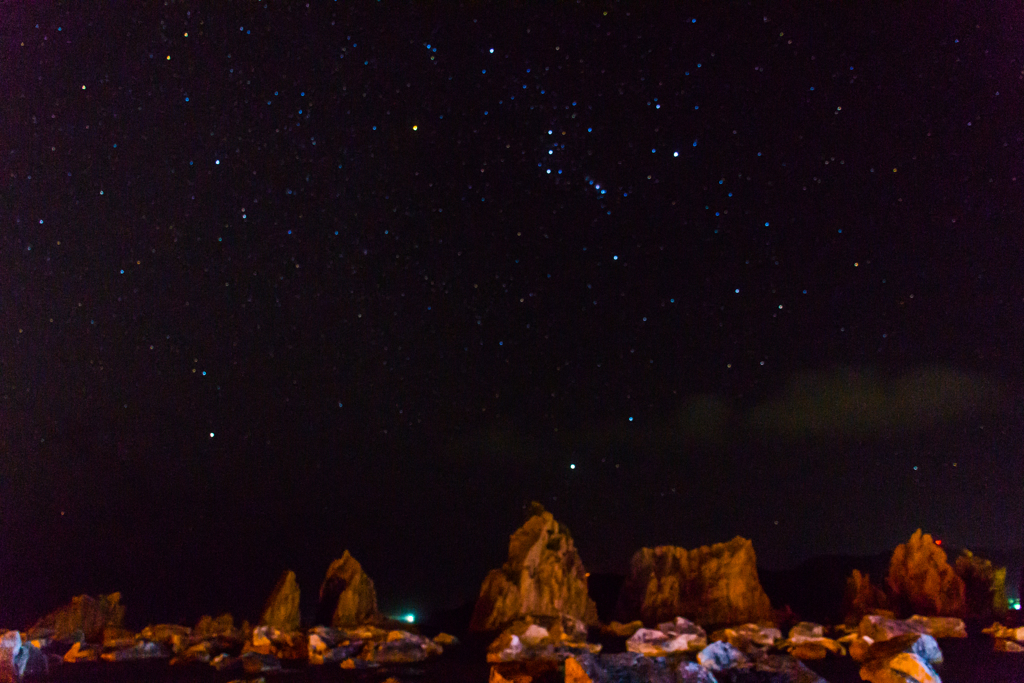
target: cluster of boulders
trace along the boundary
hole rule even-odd
[[[998,652],[1019,653],[1024,653],[1024,626],[1013,628],[1008,627],[998,622],[994,622],[990,627],[983,629],[984,633],[991,635],[994,639],[994,650]]]
[[[1007,607],[1006,568],[994,566],[991,561],[977,556],[965,548],[951,565],[946,553],[932,537],[918,529],[906,543],[897,546],[891,558],[883,587],[873,584],[869,575],[854,570],[848,579],[844,599],[847,623],[856,623],[864,614],[883,613],[915,613],[959,617],[985,617],[1005,611]]]
[[[328,625],[300,631],[299,588],[294,572],[286,571],[275,586],[255,628],[244,622],[236,626],[233,615],[203,616],[193,628],[171,624],[150,625],[136,634],[123,627],[124,610],[118,593],[100,597],[77,596],[67,605],[46,616],[24,634],[13,630],[0,634],[0,683],[48,673],[56,664],[103,661],[120,662],[166,658],[171,665],[206,664],[222,671],[238,670],[251,675],[295,666],[335,664],[348,670],[418,662],[442,653],[444,646],[455,644],[455,638],[444,633],[430,639],[396,626],[378,613],[374,584],[348,552],[331,564],[320,590],[320,611],[328,616]]]
[[[859,663],[861,680],[889,683],[939,683],[936,667],[943,660],[937,638],[968,637],[962,617],[970,594],[975,604],[994,605],[992,594],[999,593],[1006,572],[966,552],[954,570],[937,544],[919,530],[893,554],[885,591],[873,585],[867,575],[855,571],[849,580],[847,602],[848,623],[832,628],[809,622],[795,623],[784,638],[758,576],[752,543],[744,538],[691,550],[669,546],[642,549],[634,555],[616,607],[618,621],[600,625],[587,592],[587,575],[568,530],[539,505],[533,507],[525,524],[511,536],[507,562],[486,577],[474,612],[472,630],[501,631],[488,650],[492,683],[523,683],[558,672],[574,683],[622,681],[704,681],[728,680],[821,681],[802,661],[847,656]],[[625,653],[602,653],[602,646],[587,640],[588,632],[625,639]],[[994,630],[998,649],[1010,651],[1020,630]],[[916,614],[900,621],[891,608]],[[714,627],[709,636],[703,625]]]
[[[511,535],[507,561],[485,577],[469,626],[471,631],[497,634],[485,655],[491,667],[491,683],[519,683],[563,677],[566,683],[770,681],[816,683],[823,680],[802,662],[830,657],[849,657],[860,665],[860,679],[877,683],[940,683],[936,668],[943,660],[937,639],[968,637],[962,616],[1005,605],[1005,570],[965,551],[952,567],[941,547],[920,529],[894,552],[883,589],[855,569],[847,582],[845,623],[831,628],[774,611],[760,583],[752,542],[742,538],[690,550],[672,546],[640,549],[633,557],[615,608],[618,621],[602,624],[588,590],[588,575],[568,529],[538,504],[532,505],[524,525]],[[59,664],[89,661],[120,662],[162,658],[174,665],[201,664],[250,675],[309,665],[361,669],[419,662],[441,654],[456,639],[443,633],[430,640],[379,614],[374,583],[347,550],[329,569],[320,587],[316,627],[301,630],[299,586],[294,572],[284,572],[268,598],[257,625],[237,624],[230,614],[203,618],[194,626],[154,624],[137,633],[125,629],[120,595],[78,596],[25,632],[0,632],[0,683],[46,673]],[[999,652],[1024,652],[1024,628],[1009,628],[997,622],[987,629]],[[621,647],[625,652],[608,653],[590,637]],[[785,635],[776,624],[790,625]],[[897,620],[896,613],[915,615]]]

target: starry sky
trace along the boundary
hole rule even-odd
[[[745,535],[768,567],[786,567],[818,553],[880,553],[920,527],[959,546],[1007,548],[1024,546],[1024,13],[1014,2],[680,3],[655,11],[612,2],[517,3],[253,2],[6,3],[0,21],[2,150],[0,180],[0,574],[0,621],[19,626],[80,592],[123,591],[130,621],[187,620],[222,609],[253,619],[281,569],[297,570],[307,610],[328,562],[349,548],[375,580],[385,610],[431,610],[471,599],[488,569],[500,564],[526,504],[537,499],[572,529],[588,570],[619,573],[643,544],[701,545]]]

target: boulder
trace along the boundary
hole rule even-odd
[[[994,640],[993,651],[997,652],[1012,653],[1024,653],[1024,645],[1021,644],[1013,640],[1001,639],[998,638]]]
[[[619,653],[607,655],[580,654],[565,661],[566,681],[575,681],[581,683],[662,683],[714,683],[715,679],[711,673],[699,665],[692,662],[679,664],[674,672],[673,668],[678,661],[666,658],[651,658],[635,653]]]
[[[326,619],[332,627],[341,628],[357,626],[381,618],[378,610],[376,594],[373,581],[366,575],[361,566],[346,550],[341,558],[336,560],[330,565],[320,589],[319,598],[318,622],[323,624]]]
[[[887,582],[896,609],[905,613],[914,613],[932,616],[963,616],[966,607],[964,582],[948,563],[946,553],[933,541],[932,537],[918,529],[905,544],[898,545],[891,558]]]
[[[774,683],[827,683],[825,680],[801,662],[790,656],[772,654],[738,665],[727,672],[730,681],[743,682],[747,681],[754,682],[770,681]]]
[[[192,630],[192,635],[197,638],[204,639],[223,637],[235,639],[239,637],[239,633],[235,629],[233,616],[229,613],[225,613],[215,618],[209,615],[203,615]],[[248,628],[243,628],[242,631],[248,631]]]
[[[119,602],[122,594],[116,592],[108,595],[102,595],[95,597],[84,595],[74,597],[69,604],[59,608],[38,621],[29,632],[30,639],[35,639],[41,632],[55,640],[70,640],[75,638],[76,632],[81,632],[88,643],[102,643],[104,629],[108,627],[122,627],[125,609]]]
[[[709,640],[727,642],[746,654],[758,656],[766,649],[776,644],[782,637],[781,631],[773,626],[749,623],[718,630],[712,633]]]
[[[888,659],[871,661],[862,666],[859,673],[862,680],[872,683],[941,683],[941,679],[931,666],[919,656],[911,653],[903,652]]]
[[[287,570],[282,574],[268,598],[259,621],[259,625],[270,626],[281,631],[290,632],[299,630],[300,624],[300,591],[294,571]]]
[[[716,641],[704,648],[697,656],[698,663],[710,671],[719,672],[736,667],[748,661],[746,655],[734,646],[724,641]]]
[[[917,634],[921,632],[919,628],[907,622],[876,615],[864,616],[858,626],[859,635],[871,638],[873,642],[885,641],[901,635],[912,634]]]
[[[843,604],[844,622],[851,625],[858,623],[863,616],[888,608],[888,600],[882,589],[872,583],[869,574],[854,569],[846,582]]]
[[[531,505],[529,518],[510,538],[508,558],[502,567],[489,572],[484,580],[470,623],[470,631],[495,630],[522,616],[553,616],[566,615],[589,624],[598,624],[596,605],[588,595],[587,574],[568,530],[538,503]]]
[[[954,570],[964,583],[967,615],[974,617],[986,617],[1004,612],[1008,604],[1006,588],[1006,567],[996,566],[989,560],[980,557],[965,548],[956,559]]]
[[[991,626],[982,630],[982,633],[989,634],[996,638],[1014,640],[1024,643],[1024,626],[1013,628],[1005,626],[998,622],[994,622]]]
[[[921,633],[930,635],[936,638],[968,638],[964,621],[955,617],[930,617],[918,615],[914,615],[905,621],[910,626]]]
[[[670,546],[640,549],[632,558],[629,572],[621,590],[617,608],[620,620],[639,619],[650,625],[682,615],[704,625],[719,625],[758,621],[770,621],[772,614],[770,602],[759,582],[753,545],[749,540],[738,537],[729,542],[700,547],[693,550]]]
[[[595,654],[601,651],[601,645],[586,643],[587,627],[583,622],[563,614],[561,617],[529,616],[518,619],[509,624],[491,644],[488,650],[487,661],[493,663],[542,660],[560,663],[569,657],[581,654]]]
[[[21,649],[22,643],[21,636],[18,631],[5,631],[0,636],[0,683],[12,683],[20,678],[21,672],[17,670],[15,661]]]

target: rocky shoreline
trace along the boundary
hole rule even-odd
[[[758,579],[753,545],[743,538],[690,550],[669,546],[641,549],[634,556],[614,609],[617,620],[602,621],[588,590],[588,576],[568,529],[536,504],[522,527],[510,537],[508,561],[488,574],[464,631],[426,636],[415,626],[381,616],[373,582],[348,552],[331,564],[320,587],[316,624],[302,629],[299,584],[293,571],[284,572],[271,592],[256,625],[237,623],[231,614],[203,618],[194,626],[155,623],[135,633],[125,628],[121,595],[79,596],[24,631],[0,631],[0,683],[22,680],[249,680],[286,675],[291,679],[488,681],[492,683],[562,681],[567,683],[768,681],[810,683],[864,680],[880,683],[938,683],[946,671],[948,680],[1024,680],[1024,629],[1016,613],[1006,611],[1005,570],[967,552],[950,564],[944,551],[921,530],[894,550],[883,586],[873,584],[869,576],[854,569],[847,581],[843,622],[832,626],[802,620],[790,610],[773,608]],[[946,658],[951,651],[964,658],[954,666]]]

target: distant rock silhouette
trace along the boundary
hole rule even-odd
[[[1006,589],[1006,567],[995,566],[990,560],[978,556],[965,548],[957,558],[954,567],[956,574],[963,580],[965,587],[966,609],[969,616],[987,618],[1007,610],[1008,604]]]
[[[853,568],[850,576],[847,580],[843,603],[844,622],[849,625],[857,624],[865,615],[888,609],[888,599],[882,589],[872,583],[868,574]]]
[[[300,626],[300,591],[294,571],[287,570],[282,574],[267,600],[258,625],[269,626],[284,632],[290,632],[297,631]]]
[[[769,620],[773,617],[770,602],[759,581],[753,544],[748,540],[737,536],[729,542],[700,547],[692,550],[671,546],[641,549],[632,558],[629,573],[624,583],[617,608],[618,618],[624,622],[639,617],[647,626],[682,616],[704,625],[726,625]]]
[[[95,597],[87,595],[80,595],[73,598],[70,603],[52,612],[38,621],[29,632],[31,639],[43,631],[50,631],[49,637],[59,640],[71,639],[80,631],[87,643],[102,643],[104,629],[108,627],[122,627],[126,608],[120,602],[121,594],[116,592]]]
[[[529,518],[510,538],[508,559],[501,568],[490,571],[484,580],[470,623],[470,630],[477,631],[497,630],[521,616],[559,616],[564,614],[591,624],[597,623],[597,608],[588,595],[587,574],[567,528],[559,523],[538,502],[531,505]]]
[[[919,528],[905,544],[898,545],[891,558],[887,583],[895,609],[905,615],[909,612],[930,616],[963,616],[966,607],[964,582],[948,563],[946,553],[937,545],[929,534],[923,534]]]
[[[329,625],[335,628],[343,628],[357,626],[380,618],[373,581],[366,575],[361,566],[346,550],[341,558],[336,560],[330,565],[320,589],[317,623],[321,625]]]

